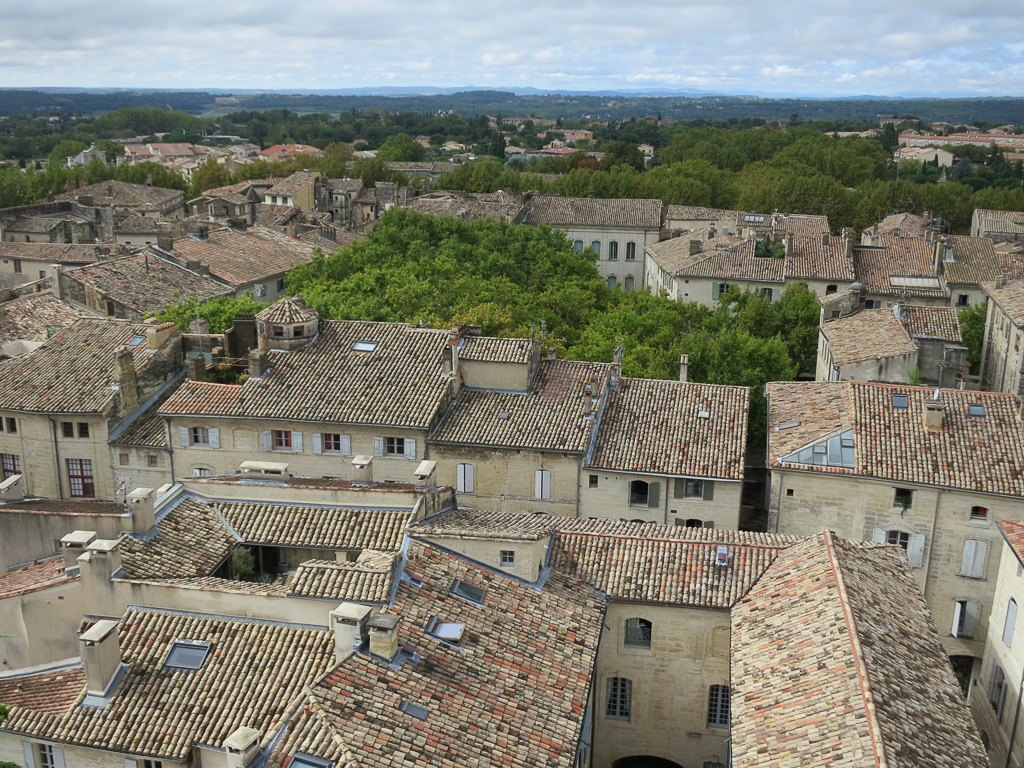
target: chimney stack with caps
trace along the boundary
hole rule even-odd
[[[166,222],[157,222],[157,247],[166,252],[173,252],[173,235],[171,229],[170,224]]]
[[[373,611],[373,607],[348,602],[341,604],[329,614],[331,627],[334,633],[335,662],[339,663],[361,647],[367,641],[369,629],[368,625]]]
[[[932,398],[928,398],[924,400],[923,423],[926,429],[933,430],[941,430],[943,426],[945,405],[941,400],[941,394],[940,390],[936,389]]]
[[[258,379],[262,377],[266,371],[267,365],[267,361],[266,354],[262,351],[258,349],[254,349],[249,352],[249,377]]]
[[[66,570],[79,569],[79,564],[78,559],[83,553],[88,545],[95,540],[97,535],[95,531],[90,531],[76,530],[62,537],[60,541],[61,548],[63,552],[65,567]]]
[[[22,474],[17,474],[9,477],[0,483],[0,500],[7,501],[19,501],[23,500],[25,496],[24,489],[24,478]]]
[[[621,373],[621,364],[623,353],[623,345],[617,344],[613,350],[613,359],[609,377],[609,389],[614,391],[619,388]]]
[[[394,659],[398,652],[399,645],[397,628],[401,617],[397,614],[380,612],[371,617],[368,622],[369,634],[369,649],[371,654],[390,661]]]
[[[138,391],[138,383],[133,352],[129,348],[123,347],[117,350],[115,361],[116,377],[120,391],[121,402],[125,413],[132,413],[139,405]]]
[[[242,726],[236,729],[224,740],[223,744],[225,751],[226,762],[227,768],[245,768],[256,756],[259,751],[261,732],[256,729]]]
[[[133,519],[133,530],[137,533],[146,533],[156,527],[156,495],[154,489],[148,488],[135,488],[125,499]]]
[[[689,242],[689,253],[691,256],[700,254],[702,252],[703,244],[700,239],[691,239]]]
[[[204,381],[206,368],[204,356],[198,355],[189,359],[187,365],[189,381]]]
[[[679,381],[685,384],[688,380],[688,364],[689,358],[688,354],[682,354],[680,357]]]
[[[117,627],[118,621],[106,619],[98,621],[79,637],[81,658],[85,669],[87,680],[87,693],[100,696],[108,695],[116,682],[121,666],[121,652]]]

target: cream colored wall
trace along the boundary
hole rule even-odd
[[[459,360],[459,369],[464,386],[474,388],[503,390],[526,391],[529,383],[529,366],[525,364],[509,363],[500,363]]]
[[[95,416],[72,415],[65,417],[55,416],[53,422],[45,415],[1,411],[0,418],[4,419],[5,430],[0,436],[0,452],[20,455],[26,493],[46,498],[70,498],[66,459],[71,458],[92,460],[96,499],[113,499],[114,485],[107,442],[107,424],[105,419]],[[89,438],[64,438],[59,424],[63,421],[70,421],[75,424],[75,432],[77,436],[79,423],[89,423]],[[6,420],[9,416],[18,419],[18,433],[12,434],[6,431]],[[56,452],[54,446],[54,421],[57,425]],[[56,480],[59,466],[60,483]]]
[[[490,539],[477,539],[462,537],[431,536],[422,538],[427,541],[457,552],[466,557],[529,582],[535,582],[546,562],[547,550],[550,539],[546,537],[533,541]],[[515,566],[510,566],[501,564],[501,554],[503,550],[515,551]]]
[[[22,745],[23,741],[34,743],[49,743],[63,751],[64,764],[69,768],[126,768],[126,759],[136,759],[140,768],[142,764],[142,757],[101,749],[93,749],[79,746],[26,738],[0,730],[0,761],[8,761],[24,767],[25,759]],[[184,763],[165,759],[160,760],[164,768],[176,768]],[[36,762],[36,768],[39,768],[40,763]]]
[[[373,456],[373,436],[409,438],[416,440],[416,458],[374,457],[372,464],[372,479],[378,481],[415,482],[413,472],[424,456],[425,432],[416,430],[331,424],[319,424],[251,419],[230,419],[183,417],[171,417],[170,422],[175,476],[180,477],[189,476],[196,467],[210,468],[214,474],[237,474],[239,465],[246,460],[288,463],[291,474],[308,477],[335,477],[345,479],[361,479],[350,462],[355,455]],[[269,430],[286,430],[302,433],[302,451],[278,450],[264,452],[261,447],[261,433]],[[197,446],[181,447],[178,430],[182,426],[188,428],[195,426],[220,429],[220,448]],[[346,456],[336,453],[313,454],[313,433],[337,433],[350,435],[352,455]]]
[[[645,288],[653,295],[659,295],[663,290],[671,300],[679,300],[678,287],[676,281],[669,272],[661,267],[654,258],[645,253]]]
[[[988,734],[991,747],[989,753],[991,765],[1001,768],[1005,765],[1013,728],[1014,714],[1024,667],[1024,612],[1018,612],[1010,648],[1001,642],[1007,606],[1012,597],[1019,607],[1024,606],[1024,574],[1017,558],[1007,544],[1003,541],[1001,559],[996,578],[991,614],[994,618],[989,625],[984,659],[973,675],[970,700],[971,709],[979,729]],[[989,695],[994,663],[1002,668],[1008,687],[1001,722],[989,701]],[[1012,766],[1018,767],[1024,765],[1024,740],[1019,727],[1014,743]]]
[[[3,629],[0,639],[0,674],[18,669],[55,662],[79,655],[77,630],[83,615],[81,581],[73,581],[23,595],[0,600],[0,625]]]
[[[713,499],[675,497],[675,478],[658,477],[634,474],[595,471],[584,468],[580,477],[580,516],[599,519],[634,520],[671,525],[684,523],[687,518],[713,522],[715,528],[738,529],[741,499],[742,484],[738,482],[715,481]],[[659,502],[656,507],[630,504],[630,485],[635,479],[660,484]],[[597,475],[597,487],[590,487],[590,477]]]
[[[676,287],[675,292],[677,300],[685,302],[696,302],[713,309],[717,305],[719,300],[713,298],[713,285],[717,283],[728,283],[730,287],[734,287],[740,290],[759,291],[766,288],[772,288],[772,302],[778,301],[782,294],[784,287],[782,283],[718,278],[675,277]]]
[[[1024,361],[1024,332],[1013,324],[1005,313],[993,302],[989,302],[989,312],[987,320],[984,363],[985,388],[995,391],[1018,394],[1021,386],[1021,371]]]
[[[172,483],[174,478],[171,469],[171,454],[168,450],[140,447],[111,445],[109,459],[113,468],[115,490],[117,489],[117,497],[120,501],[123,491],[129,492],[138,487],[158,488],[165,484]],[[149,467],[148,456],[156,456],[157,466]],[[121,454],[128,454],[128,464],[121,464]]]
[[[924,593],[947,654],[981,657],[995,588],[994,578],[999,559],[1001,537],[994,521],[998,519],[1024,520],[1024,500],[923,487],[903,486],[914,490],[913,503],[906,511],[894,505],[895,483],[815,473],[773,470],[771,474],[769,517],[769,531],[795,535],[813,535],[829,528],[841,537],[872,541],[874,528],[925,535],[922,567],[913,569],[913,575]],[[972,600],[982,607],[975,639],[954,638],[951,631],[956,600]],[[984,578],[974,578],[960,575],[964,546],[967,540],[985,541],[988,546]],[[986,520],[970,520],[972,506],[985,506],[988,511]]]
[[[815,381],[828,381],[832,380],[834,364],[830,344],[825,336],[821,331],[821,327],[819,327],[817,353],[815,375]]]
[[[558,227],[566,231],[569,241],[582,240],[585,247],[590,247],[595,240],[601,243],[600,258],[595,262],[603,279],[613,275],[617,278],[618,285],[623,286],[626,276],[632,276],[634,280],[633,290],[640,290],[645,286],[644,277],[645,247],[659,241],[660,229],[614,229],[606,227]],[[608,259],[608,243],[613,240],[618,242],[618,258],[613,261]],[[631,261],[626,260],[626,245],[630,240],[636,244],[635,259]]]
[[[658,756],[688,766],[700,766],[706,761],[729,762],[729,728],[708,728],[707,723],[708,694],[710,685],[729,685],[729,612],[675,607],[613,603],[609,604],[599,650],[594,685],[593,768],[611,768],[615,760],[632,755]],[[629,721],[606,718],[607,683],[612,676],[632,680],[631,716]],[[643,618],[652,622],[651,649],[624,646],[624,629],[626,618]]]
[[[130,514],[117,516],[72,515],[7,512],[5,508],[0,507],[0,572],[12,566],[50,557],[61,552],[60,538],[76,530],[96,531],[98,538],[116,538],[122,530],[132,529],[132,519]]]
[[[576,516],[580,457],[569,454],[431,445],[430,457],[438,462],[435,474],[435,483],[457,487],[457,464],[464,462],[474,465],[474,493],[458,492],[459,504],[484,510],[524,513],[542,513],[572,517]],[[551,498],[546,500],[535,498],[535,472],[542,469],[550,471]]]

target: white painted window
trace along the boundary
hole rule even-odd
[[[500,562],[502,566],[515,566],[516,562],[516,554],[514,550],[500,550]]]
[[[473,493],[475,488],[474,465],[469,463],[459,463],[457,466],[457,491],[464,493]]]
[[[338,433],[313,433],[313,450],[314,454],[330,453],[337,453],[343,455],[351,455],[351,439],[349,435]]]
[[[551,499],[551,478],[550,471],[546,470],[535,470],[535,499]]]
[[[1008,604],[1004,624],[1002,639],[1003,643],[1008,647],[1012,647],[1012,642],[1017,612],[1017,604],[1015,600],[1011,598]]]
[[[988,545],[985,541],[968,539],[964,543],[960,573],[960,575],[975,578],[985,578],[985,568]]]
[[[960,600],[955,602],[955,606],[951,634],[955,637],[973,638],[975,634],[980,613],[980,607],[978,603],[966,600]]]
[[[907,556],[912,567],[917,568],[923,567],[923,558],[926,540],[924,534],[916,534],[905,531],[876,528],[873,533],[874,542],[899,545],[907,552]]]

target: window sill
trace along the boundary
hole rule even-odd
[[[956,575],[961,578],[970,579],[974,581],[986,581],[988,577],[982,576],[973,576],[961,573]]]

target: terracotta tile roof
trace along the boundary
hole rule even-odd
[[[157,350],[148,349],[145,340],[148,325],[101,319],[82,318],[58,333],[31,354],[0,362],[0,408],[33,412],[62,413],[102,413],[119,394],[110,386],[116,382],[115,357],[117,350],[126,346],[133,352],[136,371],[143,371]],[[134,346],[127,346],[136,337],[142,337],[142,341]]]
[[[139,234],[157,233],[159,220],[157,217],[134,215],[116,217],[114,223],[116,233],[128,234],[141,233]]]
[[[484,391],[462,390],[445,418],[431,438],[434,443],[487,445],[499,447],[583,453],[587,448],[595,421],[594,408],[609,369],[608,364],[557,360],[543,360],[530,394]]]
[[[466,336],[458,349],[458,356],[460,360],[528,364],[533,357],[538,345],[534,341],[527,339],[505,338],[474,336]]]
[[[997,521],[1006,542],[1012,549],[1019,562],[1024,563],[1024,522],[1004,519]]]
[[[974,214],[979,218],[983,234],[991,233],[1010,234],[1008,233],[1024,234],[1024,212],[983,209],[977,209]]]
[[[921,307],[909,305],[902,305],[900,311],[904,326],[909,334],[914,337],[932,337],[958,343],[962,341],[957,308],[951,307]]]
[[[743,474],[750,389],[741,387],[658,380],[623,378],[618,389],[610,392],[600,423],[593,453],[587,462],[588,466],[602,469],[742,480]]]
[[[990,238],[952,235],[947,237],[951,248],[952,261],[944,248],[941,252],[943,276],[948,284],[959,284],[974,285],[995,280],[1002,270],[1001,263]]]
[[[244,232],[227,228],[210,231],[208,240],[189,237],[175,239],[173,243],[174,249],[169,255],[181,264],[190,259],[209,264],[211,276],[236,287],[259,281],[282,274],[301,264],[309,263],[312,259],[312,247],[295,238],[288,238],[259,227],[254,227]]]
[[[285,324],[306,323],[318,320],[319,314],[314,310],[306,305],[304,301],[296,297],[283,299],[256,314],[256,318],[268,324]]]
[[[119,433],[112,433],[109,442],[112,445],[161,448],[170,448],[165,421],[159,416],[159,409],[170,397],[174,391],[172,387],[149,406],[145,411],[140,414]]]
[[[1024,495],[1024,438],[1021,434],[1020,402],[1014,395],[956,390],[939,390],[945,409],[942,429],[925,429],[923,422],[924,401],[936,391],[932,388],[856,382],[772,382],[765,385],[769,400],[769,466],[832,473],[843,473],[884,480],[1014,496]],[[853,429],[855,458],[854,467],[814,466],[793,461],[783,462],[783,458],[820,440]],[[892,395],[907,395],[908,409],[894,408]],[[970,416],[968,405],[983,404],[985,416]],[[776,429],[799,421],[797,426]]]
[[[77,201],[83,195],[92,197],[92,205],[98,207],[114,206],[119,207],[152,208],[161,208],[171,203],[177,198],[183,201],[184,195],[181,191],[118,181],[108,180],[54,196],[54,201]]]
[[[108,259],[70,271],[65,275],[68,280],[79,283],[132,309],[141,314],[154,314],[163,310],[164,306],[195,297],[201,303],[219,296],[232,295],[232,289],[222,283],[192,272],[177,264],[150,254],[141,253]]]
[[[122,566],[127,579],[159,579],[208,576],[227,558],[238,541],[211,506],[192,499],[185,499],[158,522],[158,532],[149,542],[132,536],[124,537],[121,547]]]
[[[70,325],[80,318],[89,316],[88,312],[58,298],[52,294],[32,294],[0,304],[3,317],[0,321],[0,345],[21,340],[41,342],[46,341],[54,330]]]
[[[922,238],[892,235],[879,237],[879,247],[855,246],[854,251],[854,265],[858,280],[864,284],[869,293],[896,296],[915,296],[919,297],[948,298],[949,291],[941,277],[936,274],[931,264],[932,246]]]
[[[65,217],[21,217],[9,223],[5,228],[6,232],[19,233],[23,232],[34,233],[47,233],[60,226],[64,220],[79,220],[78,217],[63,216]]]
[[[77,580],[79,575],[68,576],[66,572],[63,557],[60,556],[13,567],[4,572],[0,572],[0,599],[4,599],[22,595]]]
[[[902,553],[889,546],[841,541],[827,533],[785,550],[731,613],[731,732],[733,765],[747,767],[824,765],[858,767],[867,765],[986,766],[988,760],[925,603]]]
[[[448,402],[448,378],[442,367],[442,352],[449,338],[446,331],[416,328],[407,324],[352,321],[321,321],[317,341],[292,352],[270,352],[269,358],[272,369],[261,379],[250,379],[240,386],[186,381],[162,408],[161,415],[221,415],[359,424],[389,425],[425,429]],[[358,341],[378,341],[374,352],[360,352],[352,347]]]
[[[357,562],[350,563],[321,560],[306,561],[297,568],[294,578],[288,585],[287,591],[288,595],[342,601],[385,603],[389,601],[397,553],[369,553],[364,551]]]
[[[68,668],[55,669],[32,674],[0,678],[0,704],[45,714],[60,716],[66,713],[74,703],[85,686],[86,678],[84,667],[80,665]]]
[[[1003,311],[1016,326],[1024,328],[1024,280],[1013,280],[1000,287],[995,283],[988,283],[983,286],[983,290],[992,302]]]
[[[751,237],[725,249],[703,254],[703,258],[697,259],[687,266],[679,266],[675,276],[744,280],[783,283],[785,279],[786,260],[784,258],[758,257],[754,255],[756,240]]]
[[[209,505],[225,519],[242,542],[291,547],[360,550],[366,549],[392,551],[400,549],[405,529],[410,519],[410,510],[396,510],[310,506],[305,505],[269,504],[242,502],[211,501]]]
[[[36,499],[13,502],[7,502],[0,506],[0,514],[34,514],[68,516],[107,516],[126,517],[130,516],[124,504],[106,501],[79,500]]]
[[[97,246],[93,244],[35,243],[22,243],[0,242],[0,258],[7,259],[18,259],[68,264],[87,264],[95,262],[100,258],[99,248],[103,247],[117,249],[119,246]]]
[[[740,238],[727,235],[717,235],[711,238],[708,228],[688,230],[679,236],[648,245],[644,250],[662,269],[674,276],[680,276],[711,253],[728,250],[744,242]],[[700,250],[693,253],[690,245],[691,241],[700,241]]]
[[[63,717],[13,707],[3,729],[14,733],[129,754],[191,762],[193,744],[219,745],[240,726],[251,727],[266,735],[282,725],[288,704],[333,665],[333,636],[329,631],[290,625],[211,617],[147,609],[128,609],[118,625],[123,661],[130,666],[104,709],[74,706]],[[213,649],[197,672],[191,673],[165,670],[163,666],[173,643],[179,638],[210,642]]]
[[[265,192],[266,195],[279,195],[288,196],[293,195],[309,184],[314,182],[320,177],[319,173],[308,171],[297,171],[286,178],[281,180],[276,184]]]
[[[1011,280],[1019,280],[1024,278],[1024,245],[1013,242],[1004,242],[993,245],[999,260],[1001,273]]]
[[[791,233],[798,235],[815,235],[819,236],[830,234],[830,228],[827,216],[821,215],[776,214],[771,215],[771,228],[773,237],[779,238]]]
[[[840,366],[862,361],[911,354],[917,350],[917,346],[903,325],[894,315],[893,309],[864,309],[855,314],[822,324],[820,332],[828,342],[834,362]]]
[[[414,646],[421,659],[394,667],[362,654],[353,655],[312,686],[267,762],[270,768],[283,768],[296,750],[344,763],[393,768],[435,760],[445,765],[536,766],[572,768],[585,718],[604,611],[604,599],[555,570],[539,590],[489,572],[417,542],[410,543],[407,568],[423,578],[422,585],[400,582],[392,611],[402,617],[398,625],[399,643]],[[440,641],[426,632],[432,618],[466,625],[459,647]],[[453,580],[458,578],[487,590],[483,606],[451,595]],[[426,718],[421,720],[398,709],[403,701],[426,709]]]
[[[896,213],[887,216],[871,228],[870,232],[884,235],[898,233],[909,236],[918,237],[924,237],[925,233],[929,227],[929,219],[919,215],[908,213]]]
[[[846,258],[846,240],[841,236],[828,236],[826,243],[822,235],[805,235],[795,234],[789,240],[789,255],[785,260],[785,279],[810,279],[841,282],[852,282],[856,280],[852,258]]]
[[[339,192],[357,192],[363,188],[363,181],[359,178],[343,178],[341,179],[327,179],[325,183],[333,190]]]
[[[525,203],[523,223],[531,225],[544,224],[555,226],[599,226],[621,228],[656,229],[661,228],[662,204],[660,200],[646,199],[608,199],[574,198],[546,195],[535,195]]]
[[[410,209],[436,216],[448,216],[468,220],[474,220],[482,218],[503,220],[511,222],[519,217],[524,207],[518,197],[500,191],[492,194],[480,194],[470,193],[465,197],[448,194],[415,198],[408,206]]]
[[[743,212],[734,210],[709,208],[697,206],[667,205],[665,209],[665,221],[680,220],[705,220],[711,222],[726,218],[742,217]]]

